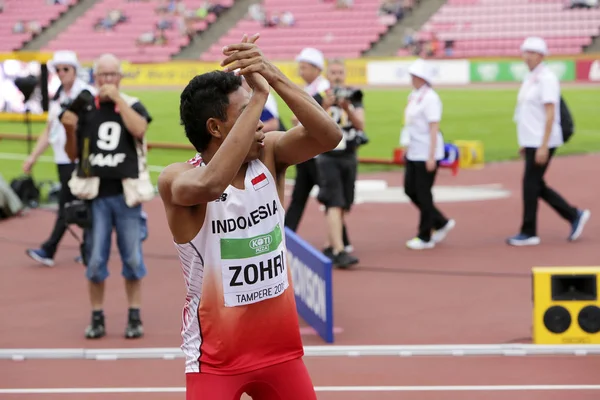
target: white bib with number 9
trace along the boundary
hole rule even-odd
[[[118,147],[120,139],[121,133],[121,125],[118,123],[113,121],[109,121],[101,124],[98,129],[98,134],[97,147],[102,150],[107,151],[113,151]]]

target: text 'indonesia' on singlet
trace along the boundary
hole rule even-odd
[[[248,163],[243,190],[230,185],[218,199],[207,204],[203,226],[194,239],[184,244],[176,244],[187,289],[186,301],[183,310],[182,349],[186,357],[186,373],[200,372],[227,375],[243,373],[301,357],[303,350],[294,295],[291,285],[291,273],[288,267],[284,225],[285,213],[280,201],[275,180],[266,166],[259,159]],[[199,155],[187,162],[198,168],[205,167]]]

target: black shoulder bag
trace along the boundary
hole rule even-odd
[[[569,141],[574,132],[574,124],[572,116],[570,111],[563,97],[561,95],[560,100],[560,113],[561,123],[563,142],[566,143]]]

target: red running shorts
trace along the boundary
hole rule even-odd
[[[186,400],[239,400],[244,392],[255,400],[317,400],[313,385],[307,370],[301,358],[243,374],[226,376],[202,373],[186,373]]]

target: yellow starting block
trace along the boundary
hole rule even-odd
[[[459,168],[463,169],[478,169],[483,168],[484,164],[484,150],[482,141],[476,141],[458,140],[453,143],[458,147],[459,153]]]
[[[597,297],[600,290],[600,267],[536,267],[532,269],[533,309],[533,343],[538,344],[600,344],[600,302]]]

